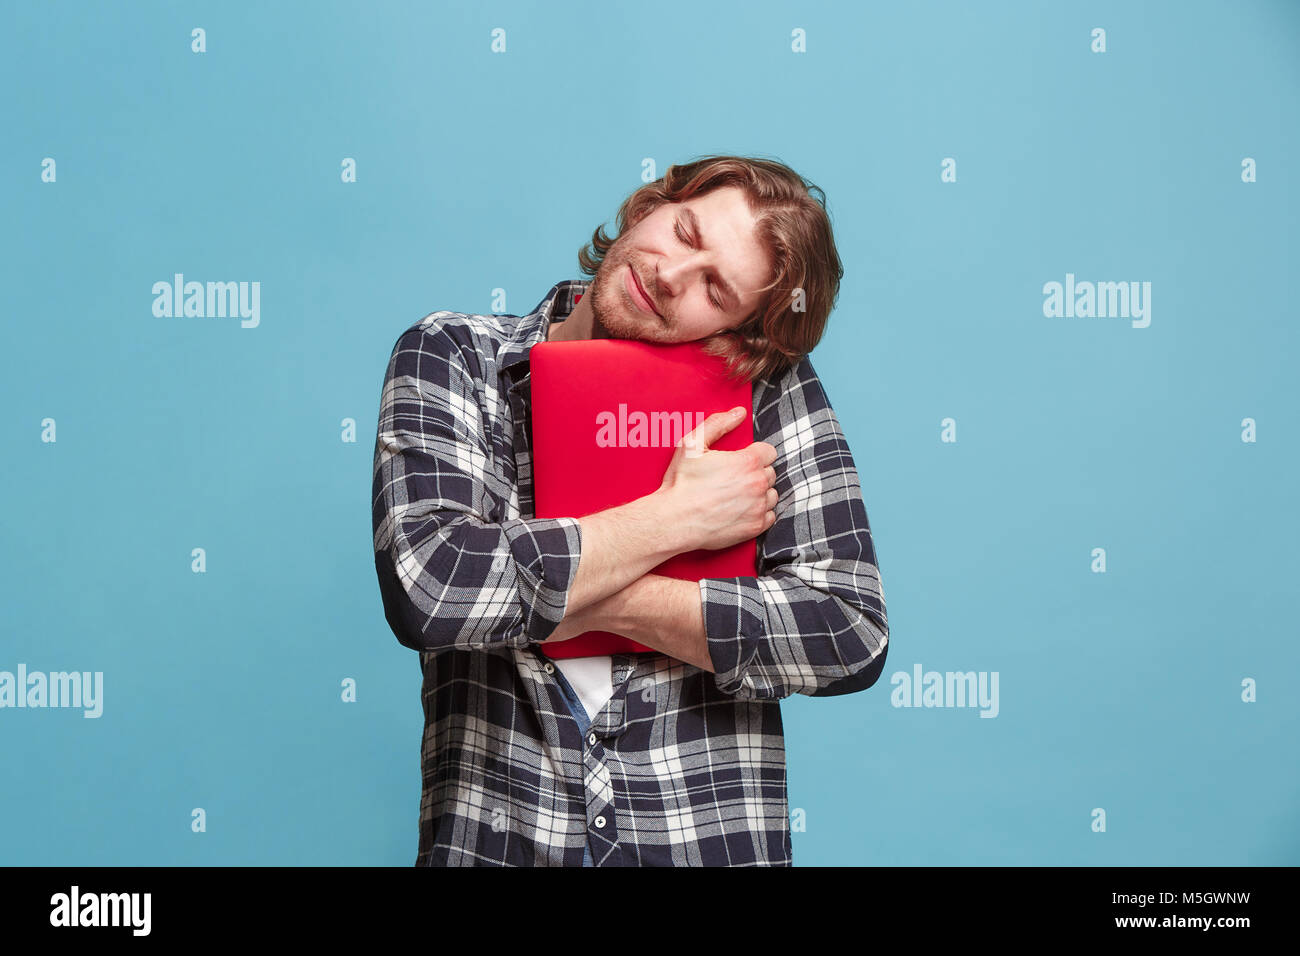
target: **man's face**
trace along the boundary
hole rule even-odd
[[[754,221],[739,187],[727,186],[680,203],[663,204],[614,241],[588,290],[593,312],[593,337],[625,338],[667,343],[697,340],[740,325],[762,304],[756,290],[769,281],[774,267],[770,256],[754,237]],[[642,298],[642,291],[648,296],[653,312]]]

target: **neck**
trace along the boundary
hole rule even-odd
[[[548,326],[547,341],[576,340],[586,340],[594,337],[595,322],[590,300],[594,286],[589,286],[587,293],[582,296],[572,311],[563,321],[553,322]]]

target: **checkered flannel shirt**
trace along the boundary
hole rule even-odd
[[[596,866],[699,865],[792,865],[781,698],[795,693],[827,697],[866,689],[878,679],[887,653],[888,625],[872,536],[853,458],[822,386],[806,357],[786,373],[753,383],[754,437],[776,447],[776,521],[758,540],[759,576],[702,579],[699,589],[713,673],[662,654],[617,654],[612,657],[613,696],[596,716],[585,739],[563,696],[554,665],[537,648],[562,619],[583,548],[578,519],[533,517],[528,350],[569,314],[589,282],[560,281],[528,316],[433,312],[402,333],[393,348],[383,387],[373,471],[372,512],[376,567],[386,620],[400,643],[419,652],[423,674],[422,790],[416,865],[581,865],[588,844]]]

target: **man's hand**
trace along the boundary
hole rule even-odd
[[[710,416],[678,442],[656,496],[667,502],[666,511],[675,525],[683,529],[686,535],[686,551],[698,548],[717,550],[759,536],[774,524],[778,494],[774,487],[776,476],[772,463],[777,457],[775,446],[759,440],[740,450],[719,450],[708,447],[734,428],[744,417],[739,408],[729,413],[717,413]]]

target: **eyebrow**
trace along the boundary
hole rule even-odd
[[[706,244],[697,218],[691,207],[683,206],[681,210],[682,217],[686,220],[691,231],[696,237],[702,247]],[[717,281],[724,295],[731,300],[732,308],[737,308],[740,303],[740,297],[732,284],[723,276],[715,270]]]

